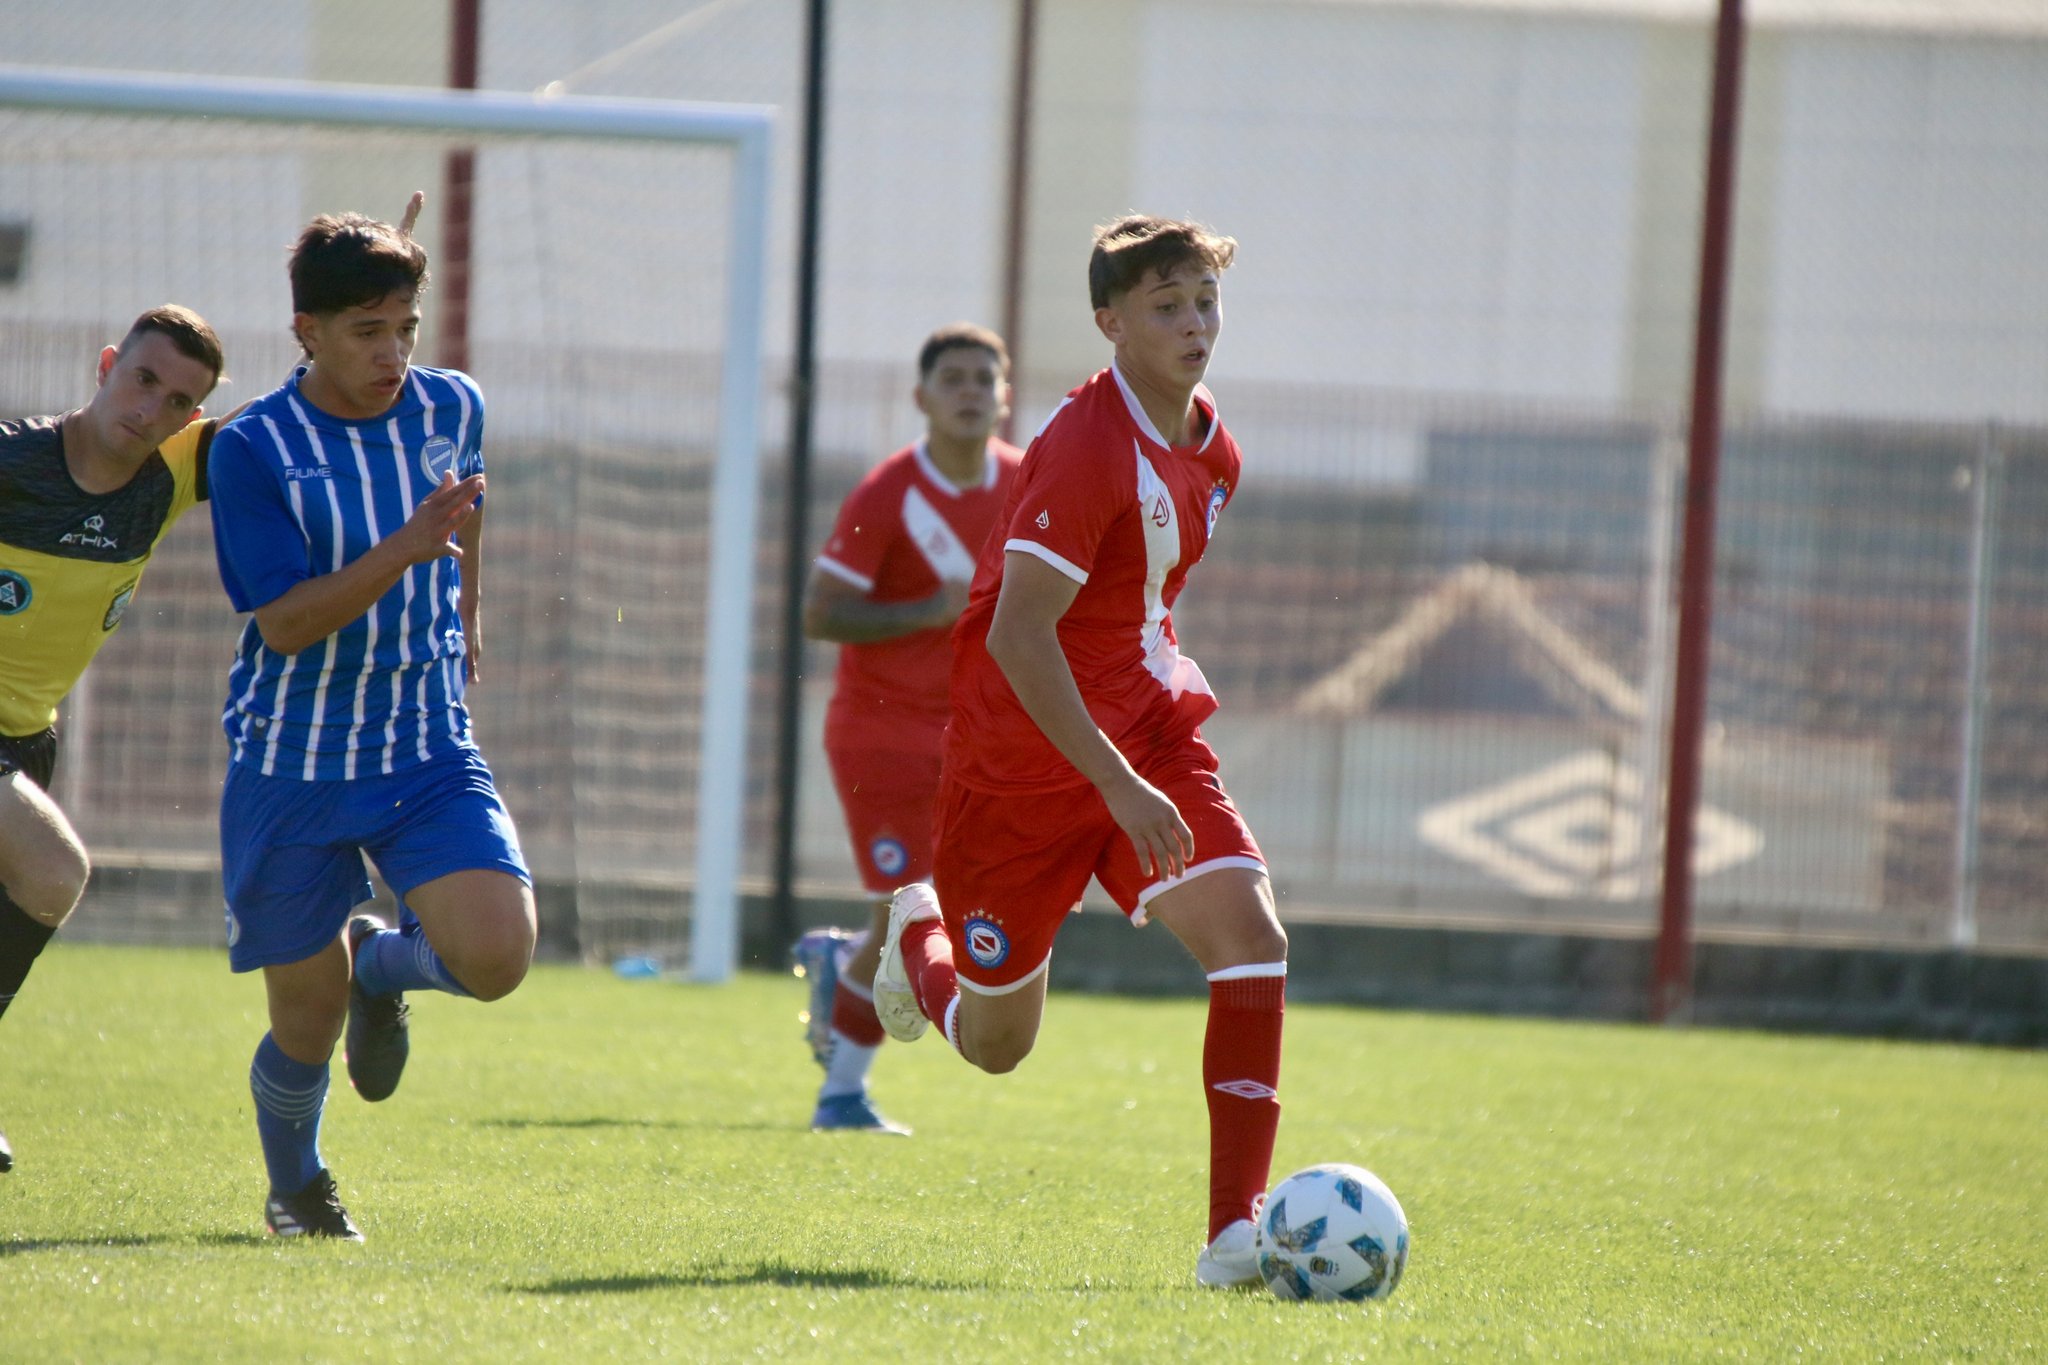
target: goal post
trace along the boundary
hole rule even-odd
[[[763,107],[673,101],[414,89],[24,67],[0,63],[0,110],[274,126],[519,140],[573,139],[600,146],[709,146],[731,152],[724,220],[722,318],[716,342],[715,447],[702,501],[704,527],[635,527],[643,545],[659,534],[701,536],[702,601],[687,610],[701,613],[694,800],[678,799],[680,808],[694,807],[688,965],[695,980],[728,980],[738,963],[740,853],[746,793],[746,735],[759,492],[759,431],[771,112]],[[639,370],[613,352],[585,366],[620,393]],[[236,262],[235,269],[284,274],[280,256],[262,263]],[[400,206],[390,204],[347,204],[388,217]],[[135,299],[129,316],[161,298]],[[688,248],[672,253],[686,265],[694,258]],[[643,361],[642,370],[662,375],[662,365]],[[494,397],[489,373],[481,376],[487,398]]]

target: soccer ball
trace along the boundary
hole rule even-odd
[[[1257,1221],[1255,1247],[1260,1275],[1276,1295],[1288,1300],[1357,1301],[1387,1298],[1399,1284],[1409,1251],[1408,1223],[1398,1200],[1379,1178],[1360,1166],[1328,1162],[1306,1168],[1284,1179],[1272,1190]]]

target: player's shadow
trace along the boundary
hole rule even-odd
[[[262,1233],[237,1232],[200,1234],[195,1236],[177,1235],[146,1236],[130,1235],[98,1237],[31,1239],[0,1242],[0,1257],[54,1250],[79,1250],[122,1249],[195,1244],[206,1246],[241,1247],[276,1244],[278,1238]]]
[[[0,1257],[56,1250],[90,1250],[147,1247],[186,1239],[167,1237],[123,1235],[125,1236],[59,1238],[12,1240],[0,1242]]]
[[[591,1116],[579,1118],[486,1118],[474,1120],[475,1126],[518,1130],[531,1129],[575,1130],[640,1128],[645,1129],[690,1130],[716,1129],[727,1131],[800,1131],[796,1125],[788,1123],[755,1122],[743,1123],[672,1119],[651,1119],[632,1117]]]
[[[805,1268],[771,1261],[749,1269],[724,1269],[694,1274],[673,1273],[572,1278],[506,1287],[506,1292],[534,1295],[620,1294],[673,1289],[725,1288],[764,1285],[795,1288],[840,1289],[942,1288],[880,1270],[830,1270]]]

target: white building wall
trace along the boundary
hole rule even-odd
[[[1241,264],[1225,285],[1229,325],[1218,376],[1617,402],[1622,389],[1638,107],[1639,35],[1632,26],[1394,10],[1362,18],[1339,7],[1152,6],[1142,48],[1147,56],[1131,202],[1206,219],[1242,238]],[[1239,69],[1294,73],[1296,78],[1255,85],[1234,77]]]
[[[1089,228],[1132,207],[1200,217],[1241,238],[1215,383],[1361,389],[1670,412],[1684,405],[1709,45],[1704,17],[1658,7],[1339,3],[1316,0],[1044,0],[1022,340],[1025,426],[1105,356],[1082,291]],[[1908,28],[1762,27],[1752,34],[1730,403],[1781,412],[2015,421],[2048,420],[2048,37],[1944,33],[1926,23]],[[1007,0],[864,0],[834,6],[820,322],[823,446],[872,453],[915,428],[904,392],[914,346],[934,324],[998,315],[1014,12]],[[287,320],[280,224],[343,206],[395,214],[407,183],[388,188],[318,155],[229,164],[171,130],[129,128],[79,166],[34,147],[0,145],[0,215],[34,222],[29,273],[0,292],[0,320],[105,325],[163,297],[192,301],[228,331],[273,337]],[[717,345],[706,288],[676,281],[722,267],[721,210],[613,158],[485,152],[478,204],[476,342],[649,350]],[[772,363],[791,349],[803,5],[781,0],[681,8],[666,0],[494,0],[485,8],[484,84],[500,89],[743,101],[779,105],[767,342]],[[106,23],[36,0],[0,0],[6,61],[438,84],[447,60],[441,8],[386,0],[107,6]],[[1352,459],[1357,432],[1288,430],[1255,416],[1301,462]],[[438,156],[415,148],[390,153],[434,191]],[[416,35],[395,47],[360,41],[371,30]],[[719,172],[684,159],[683,178]]]
[[[1902,35],[1883,38],[1804,32],[1785,41],[1784,118],[1774,220],[1764,403],[1775,410],[1947,419],[2048,420],[2048,45]]]

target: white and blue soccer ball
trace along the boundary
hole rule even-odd
[[[1328,1163],[1308,1167],[1284,1179],[1271,1191],[1257,1221],[1255,1248],[1260,1276],[1281,1299],[1353,1302],[1388,1298],[1400,1282],[1409,1251],[1409,1232],[1404,1210],[1388,1187],[1370,1171],[1352,1164]]]

